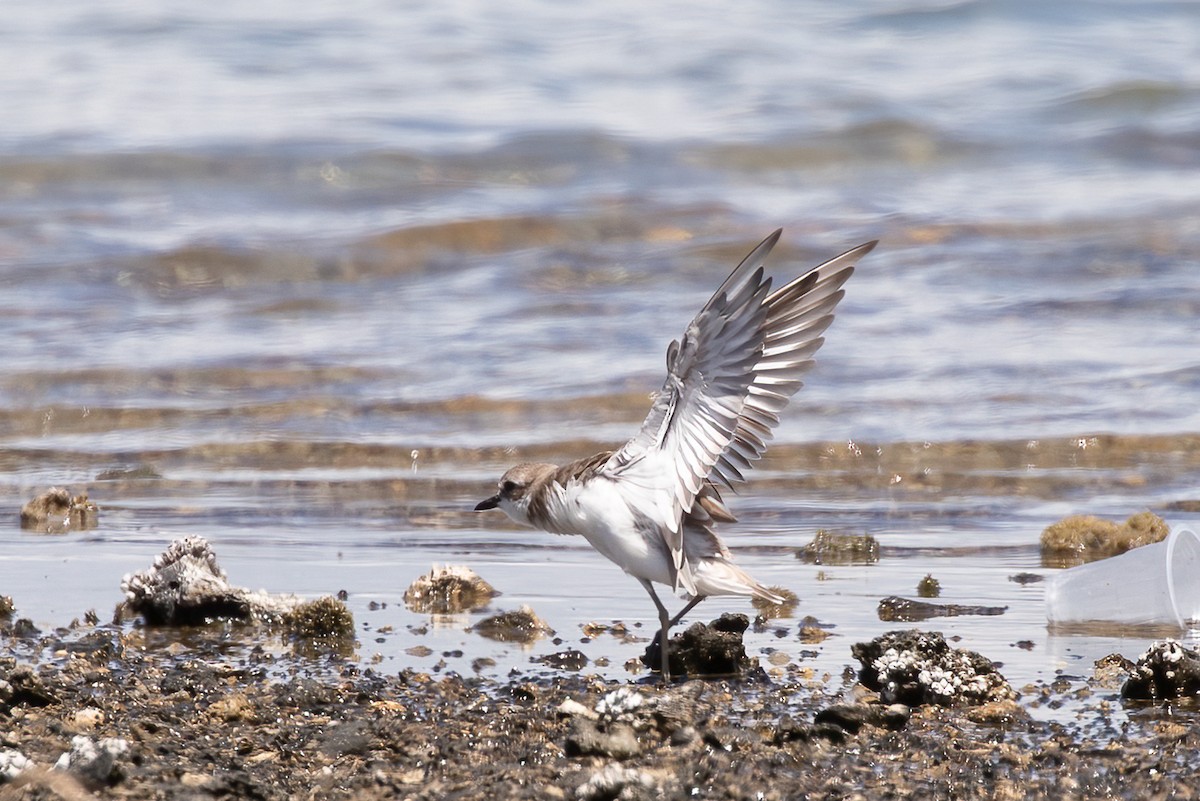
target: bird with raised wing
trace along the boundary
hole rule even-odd
[[[591,546],[640,582],[654,602],[660,620],[659,647],[663,680],[669,679],[668,636],[670,629],[703,598],[716,595],[750,596],[779,604],[783,600],[738,567],[715,531],[715,524],[737,522],[720,496],[720,488],[734,488],[764,452],[783,408],[801,387],[800,376],[810,368],[857,261],[873,249],[876,242],[865,243],[814,268],[775,290],[763,264],[783,232],[775,230],[741,262],[667,351],[667,377],[638,433],[616,452],[604,452],[560,466],[542,463],[520,463],[502,475],[497,493],[476,505],[476,511],[500,508],[515,522],[558,534],[583,536]],[[688,598],[686,606],[672,618],[653,587],[657,582]]]

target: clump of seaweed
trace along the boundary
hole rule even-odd
[[[1130,516],[1123,524],[1089,515],[1072,515],[1047,527],[1041,534],[1042,563],[1050,567],[1067,567],[1123,553],[1135,547],[1162,541],[1169,535],[1169,527],[1162,518],[1149,511],[1143,511]]]
[[[20,511],[20,524],[23,529],[48,534],[63,534],[73,530],[86,530],[94,528],[98,525],[98,505],[89,500],[87,494],[71,495],[65,488],[53,487],[27,502]]]
[[[822,529],[818,531],[811,542],[797,552],[797,558],[810,563],[836,565],[871,564],[879,561],[880,549],[877,540],[870,535],[855,535],[831,532]]]

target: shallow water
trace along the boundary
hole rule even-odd
[[[1200,21],[1187,3],[983,3],[754,4],[728,9],[610,4],[585,16],[523,3],[503,14],[468,2],[402,9],[367,1],[337,10],[270,3],[236,17],[185,4],[128,3],[111,10],[70,2],[12,9],[0,45],[26,68],[0,75],[8,117],[0,141],[0,506],[12,511],[0,534],[0,591],[43,627],[119,602],[119,581],[184,533],[209,537],[233,583],[313,596],[345,589],[362,630],[361,660],[468,672],[484,656],[498,675],[552,651],[576,646],[617,676],[642,647],[603,636],[581,643],[581,623],[620,620],[649,629],[655,616],[641,588],[579,542],[527,531],[470,511],[507,465],[524,459],[567,460],[618,444],[635,431],[661,378],[664,350],[738,259],[775,226],[786,232],[771,261],[783,277],[866,239],[883,240],[855,274],[825,346],[756,476],[731,504],[742,522],[726,532],[739,560],[762,582],[790,587],[835,635],[817,646],[798,643],[795,618],[751,635],[751,653],[777,648],[818,675],[841,673],[852,643],[898,626],[878,620],[876,603],[934,574],[945,602],[1009,606],[1004,615],[927,622],[999,662],[1013,684],[1090,672],[1090,659],[1115,650],[1136,657],[1151,636],[1098,637],[1047,632],[1040,585],[1010,582],[1016,572],[1046,573],[1036,543],[1043,527],[1074,511],[1120,518],[1149,507],[1177,525],[1200,522],[1200,215]],[[438,622],[404,609],[402,591],[434,562],[468,564],[503,592],[492,610],[530,604],[560,634],[525,651],[463,631],[478,615]],[[99,529],[56,538],[19,530],[19,505],[51,484],[88,492],[102,507]],[[884,551],[877,565],[809,566],[794,555],[820,528],[875,535]],[[751,610],[736,599],[705,602],[698,614]]]

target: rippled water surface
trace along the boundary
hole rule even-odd
[[[1191,3],[879,3],[609,4],[582,12],[541,5],[363,3],[260,3],[241,11],[170,2],[16,4],[0,32],[0,50],[23,68],[0,71],[0,473],[0,590],[40,626],[55,626],[120,601],[119,581],[184,533],[208,537],[233,583],[314,596],[345,589],[362,632],[358,657],[392,671],[408,665],[468,672],[481,656],[500,674],[553,651],[577,647],[615,676],[642,648],[605,635],[584,642],[581,623],[618,620],[650,629],[654,610],[636,583],[578,541],[518,529],[472,509],[508,465],[523,460],[564,461],[617,445],[636,430],[661,379],[665,348],[744,253],[777,226],[786,232],[770,263],[784,277],[869,238],[882,240],[853,278],[826,345],[752,481],[731,503],[741,522],[725,532],[739,559],[763,583],[787,586],[834,636],[815,646],[799,642],[797,618],[774,621],[749,637],[751,653],[784,652],[791,664],[839,675],[853,643],[898,626],[876,617],[880,597],[915,594],[917,580],[932,572],[947,602],[1008,606],[1003,616],[949,618],[928,623],[1002,663],[1013,683],[1090,673],[1090,659],[1117,649],[1135,657],[1149,637],[1112,638],[1047,632],[1041,584],[1010,581],[1018,572],[1049,574],[1036,543],[1044,526],[1076,511],[1117,518],[1150,508],[1177,525],[1200,523],[1200,22]],[[404,608],[403,589],[434,562],[469,565],[503,591],[491,611],[530,604],[559,634],[524,651],[464,631],[484,613],[437,621]],[[53,484],[88,493],[101,507],[99,528],[57,537],[19,530],[20,504]],[[874,565],[810,565],[795,556],[819,529],[876,536],[883,558]],[[697,612],[752,611],[733,599],[708,601]]]

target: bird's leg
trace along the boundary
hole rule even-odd
[[[683,609],[675,616],[671,619],[669,624],[672,628],[691,610],[708,596],[698,595],[691,599]]]
[[[640,581],[651,597],[659,613],[660,627],[659,639],[661,666],[661,674],[664,684],[670,681],[668,650],[668,632],[673,623],[666,608],[658,597],[650,581],[642,579]]]

